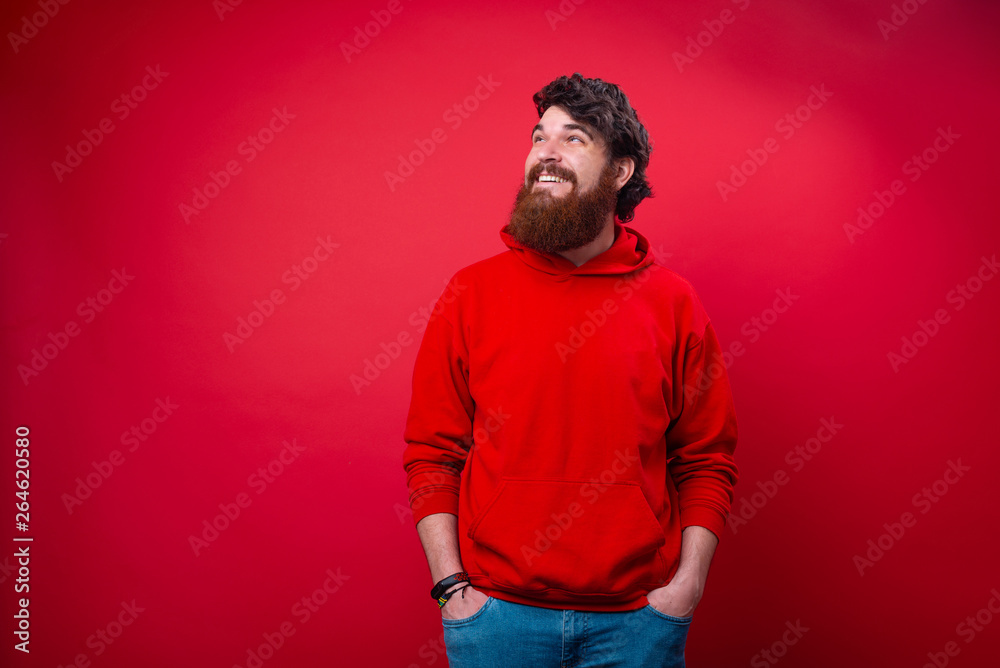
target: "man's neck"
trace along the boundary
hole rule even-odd
[[[615,241],[614,214],[609,212],[608,218],[602,230],[595,240],[581,247],[559,252],[557,254],[572,262],[578,267],[609,249]]]

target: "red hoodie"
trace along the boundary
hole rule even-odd
[[[542,607],[602,611],[632,610],[647,605],[646,593],[669,582],[678,567],[682,528],[698,524],[721,536],[729,512],[738,471],[733,458],[738,433],[730,389],[715,331],[690,283],[655,262],[647,239],[616,221],[613,246],[579,267],[563,257],[527,249],[501,230],[501,237],[510,250],[458,271],[440,298],[427,325],[415,363],[412,399],[404,434],[404,464],[415,523],[434,512],[457,514],[462,563],[474,587],[498,599]]]

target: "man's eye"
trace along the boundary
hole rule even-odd
[[[536,136],[532,138],[533,143],[534,142],[536,142],[542,139],[542,137],[540,136]]]
[[[581,141],[583,140],[579,137],[574,135],[569,138],[571,140],[575,139],[579,141]]]

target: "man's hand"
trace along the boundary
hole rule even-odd
[[[680,561],[678,568],[672,580],[665,586],[652,590],[647,595],[647,599],[654,609],[671,616],[680,617],[688,617],[692,615],[702,597],[712,558],[719,539],[707,528],[692,525],[685,528],[682,532]]]
[[[664,614],[676,617],[688,617],[692,615],[702,596],[703,590],[703,582],[699,582],[697,578],[686,578],[682,579],[675,577],[669,584],[649,592],[647,599],[652,607]]]
[[[476,590],[470,585],[452,595],[441,609],[443,618],[452,619],[464,619],[472,616],[488,601],[488,596]]]

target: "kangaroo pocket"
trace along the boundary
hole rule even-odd
[[[554,589],[579,594],[611,595],[629,592],[642,585],[660,586],[665,575],[665,564],[658,551],[666,543],[662,528],[637,484],[626,482],[606,485],[579,481],[526,480],[504,479],[493,500],[470,525],[468,534],[474,543],[477,564],[498,588],[537,592]]]

